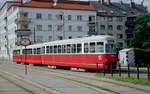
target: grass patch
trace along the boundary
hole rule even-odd
[[[145,85],[150,86],[150,81],[147,81],[149,80],[145,77],[141,77],[139,80],[135,77],[137,76],[131,76],[129,79],[128,76],[125,74],[120,77],[118,76],[120,75],[113,75],[113,76],[112,78],[111,74],[106,74],[105,77],[103,73],[99,73],[95,75],[98,77],[100,77],[107,78],[120,81],[129,82],[136,84]]]

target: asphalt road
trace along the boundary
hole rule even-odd
[[[1,72],[0,73],[0,94],[48,94],[46,92],[42,91],[41,90],[30,85],[22,82],[16,79]]]
[[[10,64],[2,64],[1,62],[0,66],[0,70],[1,69],[8,72],[12,73],[18,76],[24,78],[22,79],[26,79],[39,84],[47,88],[51,88],[52,90],[57,92],[61,94],[112,94],[112,93],[104,91],[104,90],[97,89],[99,90],[97,90],[93,88],[90,88],[90,86],[86,86],[80,83],[75,82],[70,80],[65,80],[67,79],[57,77],[53,75],[51,75],[46,72],[41,71],[39,70],[35,70],[37,71],[29,69],[27,75],[24,74],[24,68],[23,64],[22,67],[18,68],[20,67],[13,67],[8,65]],[[17,94],[21,94],[23,93],[19,93]]]
[[[107,83],[107,80],[98,80],[102,78],[98,78],[93,75],[95,74],[94,73],[76,72],[59,70],[49,69],[45,67],[37,67],[29,65],[28,68],[28,73],[26,76],[24,73],[24,65],[19,65],[12,62],[11,63],[5,62],[0,62],[0,69],[16,75],[22,78],[38,84],[50,89],[54,92],[58,93],[59,94],[150,94],[150,92],[148,91],[143,90],[145,89],[150,90],[150,87],[143,86],[133,85],[135,84],[124,83],[124,85],[117,81],[114,83],[118,83],[119,84],[115,84],[109,81]],[[140,87],[139,89],[136,87]],[[135,86],[135,88],[133,87]]]

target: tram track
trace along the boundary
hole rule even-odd
[[[3,75],[1,74],[3,73],[0,73],[0,77],[3,79],[4,79],[9,82],[18,87],[22,89],[30,94],[37,94],[33,92],[33,91],[26,88],[20,85],[11,79],[7,77],[6,78],[6,74],[5,76]]]
[[[91,88],[91,87],[95,89],[96,90],[100,89],[105,91],[110,92],[114,94],[120,94],[120,92],[115,91],[105,88],[101,86],[95,85],[91,83],[86,82],[86,81],[81,80],[79,79],[84,79],[93,80],[100,81],[96,79],[95,79],[82,76],[77,74],[71,73],[67,71],[66,70],[64,74],[64,69],[63,72],[61,72],[57,70],[58,71],[54,70],[51,70],[47,68],[43,67],[38,67],[30,66],[30,70],[42,72],[46,72],[44,71],[48,72],[52,72],[50,74],[52,75],[53,73],[54,76],[68,80],[82,84],[89,88]],[[134,88],[130,86],[120,85],[124,87],[129,87],[134,89],[139,90],[139,88]],[[16,63],[14,67],[18,68],[19,67],[20,69],[24,69],[18,66],[22,66],[20,65],[16,65]],[[140,91],[147,92],[149,93],[149,91],[147,91],[140,89]],[[108,83],[107,80],[106,83]],[[114,84],[113,82],[112,84]]]
[[[76,83],[77,84],[78,84],[85,87],[96,91],[101,93],[102,91],[103,93],[104,94],[121,94],[119,93],[114,91],[104,88],[89,84],[89,83],[84,82],[69,78],[64,77],[69,75],[67,74],[63,76],[64,75],[59,75],[58,71],[57,73],[53,73],[55,72],[48,70],[50,69],[46,69],[44,66],[44,68],[40,67],[29,66],[32,67],[29,69],[33,71],[44,72],[51,72],[50,75],[52,75],[58,78],[65,79],[63,80],[68,80]],[[23,65],[12,65],[13,67],[17,69],[21,70],[25,69],[23,67],[19,67]],[[57,90],[54,90],[53,88],[51,89],[57,92],[60,92],[60,94],[65,94]],[[46,88],[50,88],[48,87],[47,86],[40,83],[40,84]],[[19,76],[21,77],[20,74]]]

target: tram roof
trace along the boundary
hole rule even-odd
[[[90,42],[94,41],[92,42],[96,41],[100,41],[101,39],[101,41],[108,40],[112,40],[115,38],[113,36],[105,35],[100,35],[96,36],[86,37],[78,38],[63,40],[58,40],[44,43],[36,44],[28,46],[27,48],[32,48],[44,46],[51,45],[55,45],[68,44],[80,43],[84,42],[88,42],[92,41]]]

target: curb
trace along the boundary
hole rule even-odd
[[[120,81],[114,80],[107,78],[101,77],[103,78],[99,78],[95,77],[97,78],[91,78],[93,79],[106,82],[119,85],[132,88],[134,89],[138,89],[142,91],[149,92],[150,92],[150,87],[145,85],[135,84],[133,83]],[[89,79],[90,79],[90,78],[89,77]]]
[[[37,88],[38,88],[43,91],[50,94],[63,94],[55,90],[48,88],[45,87],[41,85],[31,81],[27,80],[16,75],[2,70],[0,68],[0,72],[12,77],[18,80],[31,85]]]

